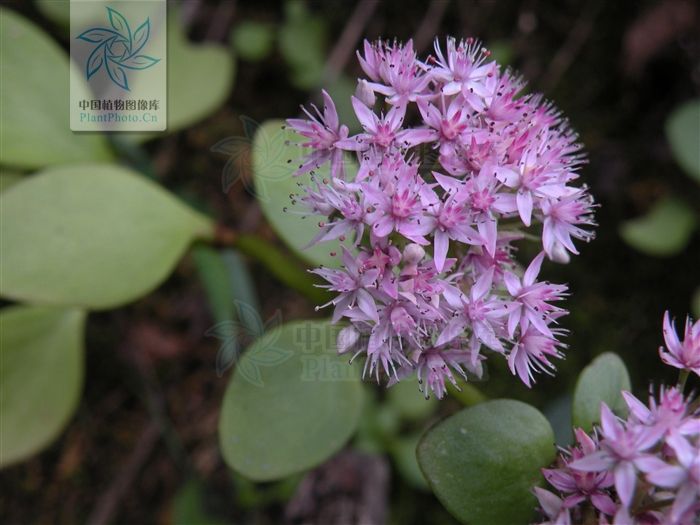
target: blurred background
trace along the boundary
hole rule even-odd
[[[581,173],[599,204],[597,238],[568,264],[547,267],[547,278],[569,284],[567,356],[556,378],[541,376],[532,391],[512,379],[506,367],[490,369],[491,380],[478,386],[488,396],[518,398],[532,403],[551,417],[561,443],[567,441],[567,410],[577,374],[597,354],[614,350],[627,362],[636,393],[644,395],[648,384],[674,380],[672,370],[663,370],[657,356],[663,311],[668,309],[679,319],[691,312],[700,317],[700,155],[697,140],[700,85],[700,5],[690,0],[607,2],[602,0],[526,1],[326,1],[248,2],[192,0],[170,4],[169,47],[170,74],[176,75],[178,61],[193,65],[188,76],[169,79],[171,126],[167,132],[133,141],[114,134],[107,138],[113,161],[141,173],[216,221],[215,243],[229,255],[229,268],[258,306],[261,320],[271,319],[278,309],[284,321],[325,317],[315,310],[314,293],[299,273],[307,264],[281,240],[257,200],[251,161],[252,138],[259,123],[299,115],[299,105],[317,101],[321,86],[347,101],[340,117],[356,122],[349,112],[349,97],[361,72],[354,55],[363,38],[413,38],[420,56],[429,54],[434,36],[478,37],[491,49],[495,59],[520,71],[532,89],[555,101],[579,133],[590,160]],[[311,472],[273,483],[253,483],[232,472],[222,460],[216,433],[221,402],[231,370],[216,374],[220,341],[208,332],[219,319],[212,302],[206,254],[194,248],[153,292],[119,308],[91,312],[86,324],[84,385],[76,411],[51,445],[39,454],[0,471],[0,517],[4,523],[203,523],[444,524],[455,523],[427,489],[413,457],[417,436],[429,423],[460,408],[455,396],[440,403],[406,401],[374,387],[358,434],[338,455]],[[3,17],[11,10],[39,28],[61,49],[67,50],[67,2],[2,1]],[[12,162],[2,162],[2,185],[18,184],[34,170]],[[51,147],[36,121],[37,147]],[[12,50],[1,49],[3,63]]]

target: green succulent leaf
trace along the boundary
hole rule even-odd
[[[624,363],[619,356],[613,353],[604,353],[597,357],[583,370],[578,379],[574,394],[572,414],[574,427],[580,427],[587,431],[591,430],[594,424],[600,422],[600,410],[601,402],[605,402],[616,414],[623,416],[627,414],[627,407],[621,394],[621,390],[630,390],[631,386],[628,372]]]
[[[306,153],[303,148],[297,145],[304,139],[288,128],[282,129],[284,122],[276,120],[266,122],[258,128],[254,136],[252,147],[252,159],[256,194],[264,215],[281,238],[299,256],[314,265],[338,266],[341,253],[339,241],[321,243],[307,248],[308,243],[318,234],[318,223],[327,218],[319,216],[303,216],[298,213],[291,213],[303,209],[298,205],[294,208],[289,194],[298,194],[300,190],[299,185],[311,185],[309,174],[297,177],[293,175],[301,157]],[[328,166],[315,171],[315,178],[322,179],[328,175]],[[347,167],[349,174],[354,174],[356,170],[355,165],[348,160]]]
[[[390,443],[389,451],[398,471],[401,475],[403,479],[415,488],[424,491],[429,490],[428,484],[419,467],[416,456],[416,449],[421,438],[421,433],[400,436]]]
[[[222,525],[226,522],[212,516],[207,511],[205,504],[205,488],[201,482],[195,478],[192,478],[183,484],[174,497],[172,503],[172,525]]]
[[[0,261],[3,271],[0,293],[3,297],[37,303],[77,306],[95,309],[115,307],[129,302],[149,292],[168,276],[193,239],[212,236],[213,227],[209,220],[189,208],[158,186],[128,169],[107,165],[81,165],[52,168],[27,178],[0,194]]]
[[[69,129],[69,74],[81,78],[81,73],[58,44],[36,26],[12,10],[0,6],[0,115],[0,163],[25,168],[39,168],[43,166],[78,162],[108,160],[113,157],[103,134],[76,134]]]
[[[417,380],[407,378],[391,386],[387,391],[387,399],[391,405],[403,418],[413,421],[424,419],[434,412],[438,404],[437,399],[433,396],[427,399],[420,390]]]
[[[252,21],[244,21],[234,28],[231,34],[231,45],[240,58],[250,61],[260,61],[269,55],[273,47],[275,35],[274,28],[268,24]]]
[[[666,122],[666,135],[677,163],[692,177],[700,183],[700,99],[694,99],[675,109]]]
[[[167,44],[168,57],[167,78],[167,133],[172,133],[186,128],[202,120],[222,105],[232,90],[235,74],[235,62],[231,53],[226,47],[216,44],[191,44],[185,34],[176,9],[169,9]],[[137,133],[129,134],[128,139],[139,142],[164,136],[160,133]]]
[[[504,525],[527,523],[531,520],[536,504],[531,488],[542,479],[540,469],[550,464],[555,458],[554,436],[550,425],[544,416],[532,406],[518,401],[501,399],[485,402],[463,410],[432,427],[424,436],[417,448],[418,462],[432,490],[448,511],[461,522],[473,524]]]
[[[41,306],[14,306],[0,310],[0,413],[2,420],[0,427],[0,468],[21,461],[42,450],[54,440],[69,421],[78,403],[83,384],[84,366],[83,346],[85,311]]]
[[[71,22],[77,27],[85,27],[104,23],[106,12],[104,3],[100,2],[82,2],[78,9],[73,9],[72,14],[70,7],[71,0],[34,0],[33,2],[40,13],[55,24],[63,31],[67,34],[70,28]]]
[[[241,323],[249,328],[260,321],[260,309],[258,297],[255,285],[247,263],[244,258],[238,251],[231,249],[227,249],[222,251],[221,255],[229,275],[232,296],[236,302],[248,306],[245,310],[248,315],[241,316]]]
[[[347,125],[351,135],[362,131],[362,127],[355,114],[352,104],[352,97],[355,93],[356,89],[356,82],[344,75],[341,75],[333,81],[325,84],[325,89],[329,94],[335,103],[339,121]]]
[[[235,71],[235,63],[231,55],[224,46],[212,44],[192,44],[186,39],[181,23],[170,18],[168,28],[168,131],[171,132],[188,127],[212,113],[226,100],[232,89]]]
[[[221,253],[206,245],[196,245],[192,251],[192,256],[203,286],[213,318],[217,324],[221,324],[232,321],[236,317],[234,297],[229,272]]]
[[[691,236],[696,224],[696,218],[692,209],[682,201],[672,197],[668,197],[656,203],[653,207],[645,216],[630,220],[621,225],[620,233],[625,242],[634,248],[646,254],[660,257],[673,256],[683,251]]]
[[[13,185],[21,181],[24,177],[22,173],[0,169],[0,193],[7,189]]]
[[[357,370],[349,366],[346,359],[337,355],[335,348],[337,329],[325,321],[300,321],[282,325],[267,332],[247,349],[237,366],[224,397],[219,427],[220,443],[225,461],[235,470],[249,478],[258,481],[274,480],[311,468],[321,463],[339,450],[356,430],[363,403],[363,391]]]
[[[316,286],[319,281],[305,269],[301,261],[273,244],[256,235],[239,235],[235,242],[235,246],[243,253],[253,258],[264,267],[270,275],[291,288],[296,290],[317,304],[322,304],[330,300],[331,296],[327,291]],[[285,260],[285,264],[280,264],[281,260]],[[298,219],[292,216],[291,220]]]
[[[35,0],[35,4],[38,10],[46,17],[55,23],[66,28],[68,28],[70,24],[70,0]]]
[[[293,84],[302,89],[312,88],[318,86],[322,80],[324,72],[327,43],[327,28],[324,20],[310,13],[303,2],[298,0],[292,0],[287,2],[285,6],[286,18],[284,25],[279,29],[279,49],[291,71],[291,79]]]

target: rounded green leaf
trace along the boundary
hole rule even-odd
[[[686,172],[700,182],[700,99],[696,99],[683,104],[672,113],[666,123],[666,135],[676,160]]]
[[[222,105],[231,92],[235,74],[235,63],[230,52],[226,47],[216,44],[191,44],[185,34],[180,20],[176,15],[176,9],[170,9],[167,31],[168,66],[167,71],[167,129],[165,133],[172,133],[186,128],[202,120]],[[163,136],[163,132],[158,133],[134,133],[127,136],[128,140],[139,142]]]
[[[623,361],[615,353],[604,353],[597,357],[583,370],[578,379],[574,394],[572,414],[574,427],[580,427],[587,431],[591,430],[594,423],[600,423],[600,410],[601,402],[605,402],[617,415],[626,415],[627,407],[620,391],[631,389],[629,374]]]
[[[105,4],[101,2],[82,2],[78,9],[74,9],[72,14],[70,7],[71,0],[35,0],[34,3],[41,14],[50,20],[62,30],[67,33],[70,28],[71,17],[75,26],[81,27],[100,23],[104,20],[105,10]]]
[[[287,286],[299,292],[317,304],[324,304],[330,300],[330,293],[325,290],[315,286],[318,282],[303,266],[297,259],[281,250],[274,244],[258,236],[242,234],[237,237],[235,245],[239,250],[252,258],[266,269],[270,276],[274,277]],[[287,263],[279,264],[283,260]]]
[[[291,82],[302,90],[318,86],[323,77],[325,64],[325,56],[327,45],[327,29],[325,20],[310,13],[305,4],[299,0],[289,0],[285,6],[286,17],[284,25],[279,29],[279,49],[291,71]]]
[[[192,257],[200,277],[212,316],[216,323],[232,322],[236,315],[234,298],[230,275],[221,253],[217,250],[207,245],[197,245],[192,250]]]
[[[112,157],[104,135],[93,133],[79,134],[71,131],[69,125],[69,75],[80,76],[80,71],[70,62],[66,53],[47,35],[37,27],[13,11],[0,7],[0,115],[0,164],[31,168],[82,161],[108,160]]]
[[[432,427],[424,436],[417,449],[418,462],[433,492],[451,514],[463,523],[490,525],[528,523],[532,517],[536,502],[531,490],[541,479],[540,469],[550,464],[555,459],[554,434],[546,418],[533,407],[517,400],[492,400],[463,410]]]
[[[425,478],[422,473],[418,464],[416,456],[416,449],[421,437],[419,433],[406,435],[398,437],[390,443],[389,450],[398,472],[405,481],[415,488],[424,491],[429,488]]]
[[[376,398],[376,390],[365,384],[364,404],[356,434],[353,441],[353,447],[364,452],[372,454],[383,454],[387,449],[390,441],[398,437],[402,421],[398,413],[389,403],[379,403]]]
[[[350,437],[357,427],[362,407],[362,386],[355,368],[348,365],[347,360],[337,355],[335,348],[337,329],[325,321],[300,321],[282,325],[267,332],[247,349],[237,366],[224,397],[219,428],[220,442],[224,458],[230,466],[248,478],[261,481],[277,479],[316,466],[338,451]]]
[[[426,399],[425,395],[420,391],[418,381],[415,379],[406,378],[391,386],[387,391],[387,400],[396,411],[405,419],[414,421],[423,419],[430,415],[436,408],[438,403],[435,396]]]
[[[69,27],[70,21],[70,0],[35,0],[35,5],[42,15],[46,17],[55,23],[65,28]]]
[[[351,135],[362,131],[362,127],[359,122],[355,114],[354,108],[352,106],[352,97],[355,93],[356,89],[356,81],[344,75],[339,75],[333,82],[324,83],[324,88],[329,94],[334,101],[340,122],[348,126]],[[320,95],[319,91],[316,96]]]
[[[83,345],[85,314],[82,310],[35,306],[15,306],[0,310],[0,416],[2,420],[0,427],[0,467],[20,461],[38,452],[50,444],[58,435],[71,417],[78,403],[83,382]]]
[[[191,478],[183,484],[173,498],[171,506],[172,525],[221,525],[225,522],[210,515],[206,508],[205,503],[206,488],[200,481],[195,478]]]
[[[341,252],[339,241],[326,242],[306,247],[319,231],[318,223],[327,218],[313,215],[304,216],[300,213],[301,205],[293,206],[290,194],[301,194],[300,185],[311,185],[309,173],[295,178],[293,174],[303,156],[308,150],[297,145],[305,140],[289,128],[282,129],[285,123],[279,119],[266,122],[258,128],[254,136],[252,147],[252,160],[256,194],[264,215],[278,234],[299,256],[315,265],[338,266]],[[329,169],[327,165],[315,171],[315,177],[322,179],[328,175]],[[348,160],[347,169],[352,175],[356,171],[353,164]]]
[[[694,212],[684,202],[674,198],[668,197],[659,202],[644,216],[626,222],[621,225],[620,233],[625,242],[636,249],[647,254],[657,256],[671,256],[679,253],[686,247],[696,223]]]
[[[3,273],[0,285],[0,296],[32,302],[99,308],[115,307],[144,295],[163,281],[195,237],[211,235],[212,226],[208,220],[183,204],[155,184],[127,169],[108,165],[81,165],[49,169],[39,174],[29,177],[0,194],[0,264]]]
[[[0,193],[7,189],[13,185],[21,181],[24,177],[22,173],[0,169]]]
[[[206,117],[223,103],[231,92],[235,71],[233,57],[224,46],[213,44],[192,44],[188,41],[180,22],[170,18],[168,27],[168,131],[172,132],[189,126]]]
[[[695,292],[692,299],[692,311],[696,319],[700,319],[700,287],[698,287]]]
[[[268,24],[252,21],[244,21],[234,28],[231,34],[231,43],[238,56],[245,60],[254,61],[258,61],[263,59],[270,54],[274,41],[275,34],[272,26]]]

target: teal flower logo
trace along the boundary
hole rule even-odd
[[[75,38],[97,45],[89,56],[86,63],[86,76],[88,80],[102,68],[106,69],[107,74],[113,83],[125,90],[130,91],[127,74],[127,70],[143,70],[151,67],[160,61],[160,59],[140,53],[150,38],[150,21],[148,17],[133,33],[124,15],[107,6],[107,13],[111,28],[97,27],[87,30]]]

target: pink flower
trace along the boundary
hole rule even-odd
[[[375,237],[381,239],[388,237],[392,232],[396,231],[412,242],[425,245],[429,244],[424,235],[430,232],[431,226],[428,220],[424,220],[424,210],[423,197],[424,183],[418,174],[416,165],[403,162],[392,171],[383,183],[377,179],[377,184],[368,183],[362,185],[362,190],[365,196],[365,200],[371,209],[366,216],[367,222],[371,227],[371,234]]]
[[[647,470],[647,479],[659,487],[676,490],[676,496],[670,514],[671,522],[678,523],[686,513],[691,512],[697,517],[694,511],[700,511],[700,446],[692,444],[678,433],[672,433],[665,442],[673,450],[677,464],[667,464],[663,462],[656,463],[656,468]]]
[[[424,225],[431,229],[434,237],[434,249],[433,256],[438,271],[442,271],[447,257],[450,240],[454,240],[470,245],[480,245],[484,243],[481,235],[472,227],[473,223],[470,211],[464,201],[460,200],[459,195],[446,194],[445,200],[441,200],[433,193],[425,209],[428,213],[428,217],[424,221]]]
[[[471,109],[482,112],[485,108],[484,98],[490,94],[486,86],[486,79],[498,72],[494,62],[486,62],[491,53],[481,47],[480,43],[470,38],[465,41],[458,42],[452,37],[448,37],[446,45],[446,57],[442,52],[437,40],[435,41],[436,67],[431,71],[431,75],[442,83],[442,93],[446,95],[461,94]]]
[[[489,294],[493,276],[491,272],[487,272],[472,286],[469,294],[455,294],[452,289],[446,295],[446,299],[450,307],[454,308],[452,318],[445,326],[435,345],[440,346],[451,342],[465,332],[468,326],[471,330],[472,359],[475,363],[480,344],[484,344],[490,349],[500,353],[506,353],[498,335],[501,331],[502,319],[506,314],[502,302]]]
[[[310,242],[308,246],[346,236],[350,233],[354,234],[355,243],[360,243],[365,229],[365,206],[363,194],[356,192],[356,186],[339,179],[334,179],[330,184],[323,184],[316,182],[318,190],[314,192],[307,188],[306,195],[300,199],[307,202],[310,208],[317,212],[324,210],[323,215],[334,216],[329,222],[323,221],[319,223],[320,230],[316,237]]]
[[[294,174],[301,175],[319,167],[319,166],[330,160],[333,177],[342,177],[342,151],[334,145],[348,136],[348,126],[340,124],[334,102],[328,93],[324,89],[322,93],[324,102],[323,112],[319,111],[317,107],[312,105],[315,115],[301,107],[310,120],[296,119],[288,119],[287,124],[300,134],[310,140],[301,145],[305,147],[312,148],[313,152],[305,158],[302,164]]]
[[[411,146],[427,141],[430,137],[425,137],[418,131],[401,129],[405,115],[406,105],[393,106],[386,115],[378,116],[362,102],[353,96],[351,100],[356,114],[365,132],[358,135],[335,142],[336,148],[352,151],[364,151],[373,146],[384,149],[388,149],[392,146],[406,145]]]
[[[700,376],[700,320],[693,325],[689,316],[686,319],[684,335],[684,341],[680,341],[676,332],[674,324],[670,320],[669,312],[667,310],[664,315],[663,328],[663,333],[667,349],[660,347],[659,351],[662,361],[668,365],[676,368],[688,370]]]
[[[601,427],[603,439],[601,441],[601,450],[573,462],[570,466],[574,469],[591,472],[612,469],[615,481],[615,487],[622,502],[626,507],[630,506],[636,483],[636,462],[643,457],[643,453],[655,444],[656,440],[653,435],[634,425],[623,425],[605,403],[601,403]]]
[[[329,285],[321,285],[321,287],[340,293],[332,301],[323,307],[333,304],[335,308],[333,319],[338,320],[356,308],[370,320],[378,320],[378,315],[375,300],[367,289],[376,287],[376,281],[379,274],[377,269],[364,270],[359,267],[355,258],[345,247],[343,253],[344,270],[324,268],[319,268],[312,271],[328,281]]]
[[[628,392],[622,392],[631,414],[624,420],[617,418],[605,404],[601,404],[601,426],[591,437],[580,429],[576,430],[577,446],[562,451],[554,468],[543,469],[544,477],[558,494],[539,492],[538,497],[543,511],[550,518],[565,508],[574,523],[586,523],[594,509],[599,524],[626,525],[692,525],[700,514],[700,410],[691,398],[685,398],[679,387],[661,388],[658,400],[651,395],[647,406]]]
[[[567,461],[577,460],[586,455],[594,453],[597,448],[597,443],[581,429],[576,429],[575,433],[578,446],[572,448],[569,453],[572,459],[563,460],[563,467],[556,469],[543,469],[543,475],[549,483],[562,493],[567,495],[563,502],[564,507],[571,508],[585,501],[590,501],[596,509],[605,514],[611,516],[615,514],[617,507],[608,494],[608,490],[613,484],[613,477],[610,472],[605,471],[593,472],[585,472],[572,469],[567,465]]]
[[[483,373],[480,361],[472,363],[468,353],[458,349],[444,349],[430,348],[419,353],[415,366],[419,384],[427,400],[432,391],[438,399],[442,399],[446,392],[446,382],[449,381],[455,388],[460,390],[452,370],[467,380],[467,370],[479,376]]]
[[[373,44],[365,40],[364,47],[365,54],[363,58],[358,52],[357,54],[361,67],[373,82],[368,82],[367,86],[376,92],[385,96],[388,103],[395,105],[403,105],[410,101],[415,101],[426,90],[431,78],[426,74],[424,65],[416,59],[412,41],[409,40],[405,45],[379,41]]]
[[[569,509],[565,507],[562,499],[551,492],[538,487],[534,487],[533,491],[538,501],[543,512],[549,520],[541,522],[541,525],[572,525],[571,517]]]
[[[622,394],[630,411],[630,419],[644,425],[659,439],[671,431],[680,431],[684,433],[700,433],[700,428],[695,429],[690,425],[683,426],[688,404],[681,391],[674,387],[661,389],[660,398],[660,403],[657,403],[655,398],[650,395],[649,406],[645,405],[629,392],[623,390]]]
[[[457,149],[461,147],[465,132],[472,124],[470,112],[461,98],[454,98],[446,107],[445,96],[440,96],[440,109],[424,99],[419,100],[417,104],[424,121],[430,129],[424,131],[426,142],[438,141],[441,163],[450,164],[450,157],[455,155]]]
[[[548,360],[553,357],[561,359],[565,356],[556,348],[564,345],[552,337],[544,335],[529,326],[508,354],[508,364],[512,373],[518,376],[527,387],[531,387],[534,380],[533,372],[543,372],[553,375],[554,365]]]
[[[589,196],[583,190],[577,190],[568,195],[552,199],[544,199],[541,204],[542,212],[544,217],[543,242],[544,251],[553,259],[558,246],[562,246],[571,253],[579,254],[572,241],[572,237],[581,239],[587,242],[594,238],[594,234],[589,230],[582,229],[579,225],[596,225],[592,219],[592,208],[593,204]]]
[[[501,68],[477,41],[448,38],[444,49],[435,44],[435,56],[421,62],[410,42],[384,41],[366,42],[358,60],[367,78],[360,78],[351,104],[363,130],[350,138],[326,92],[323,110],[305,111],[307,119],[291,119],[288,124],[309,140],[302,144],[309,152],[302,161],[299,173],[330,165],[330,176],[321,180],[312,174],[312,182],[290,198],[308,214],[324,216],[312,244],[338,239],[344,246],[341,269],[319,268],[313,272],[326,281],[322,286],[335,294],[333,321],[348,320],[352,327],[337,347],[365,356],[365,375],[393,381],[411,372],[424,378],[423,391],[442,397],[447,383],[469,371],[477,373],[488,358],[506,359],[512,372],[530,387],[536,372],[554,373],[553,358],[561,358],[566,346],[558,340],[567,333],[555,324],[567,311],[552,304],[565,298],[567,286],[537,281],[543,258],[564,262],[576,250],[575,239],[590,240],[593,204],[586,188],[574,186],[583,160],[577,138],[555,107],[540,95],[523,93],[525,81]],[[541,234],[544,251],[528,263],[521,279],[516,255],[518,244]],[[345,173],[343,154],[357,157],[357,173]]]
[[[544,257],[544,252],[541,252],[529,265],[521,281],[511,272],[504,273],[504,281],[509,292],[515,300],[509,304],[508,327],[508,334],[512,337],[519,324],[523,332],[531,325],[538,331],[549,338],[553,337],[552,331],[548,325],[565,312],[561,309],[550,304],[548,302],[561,300],[564,296],[567,289],[566,285],[553,285],[549,283],[536,282]]]

